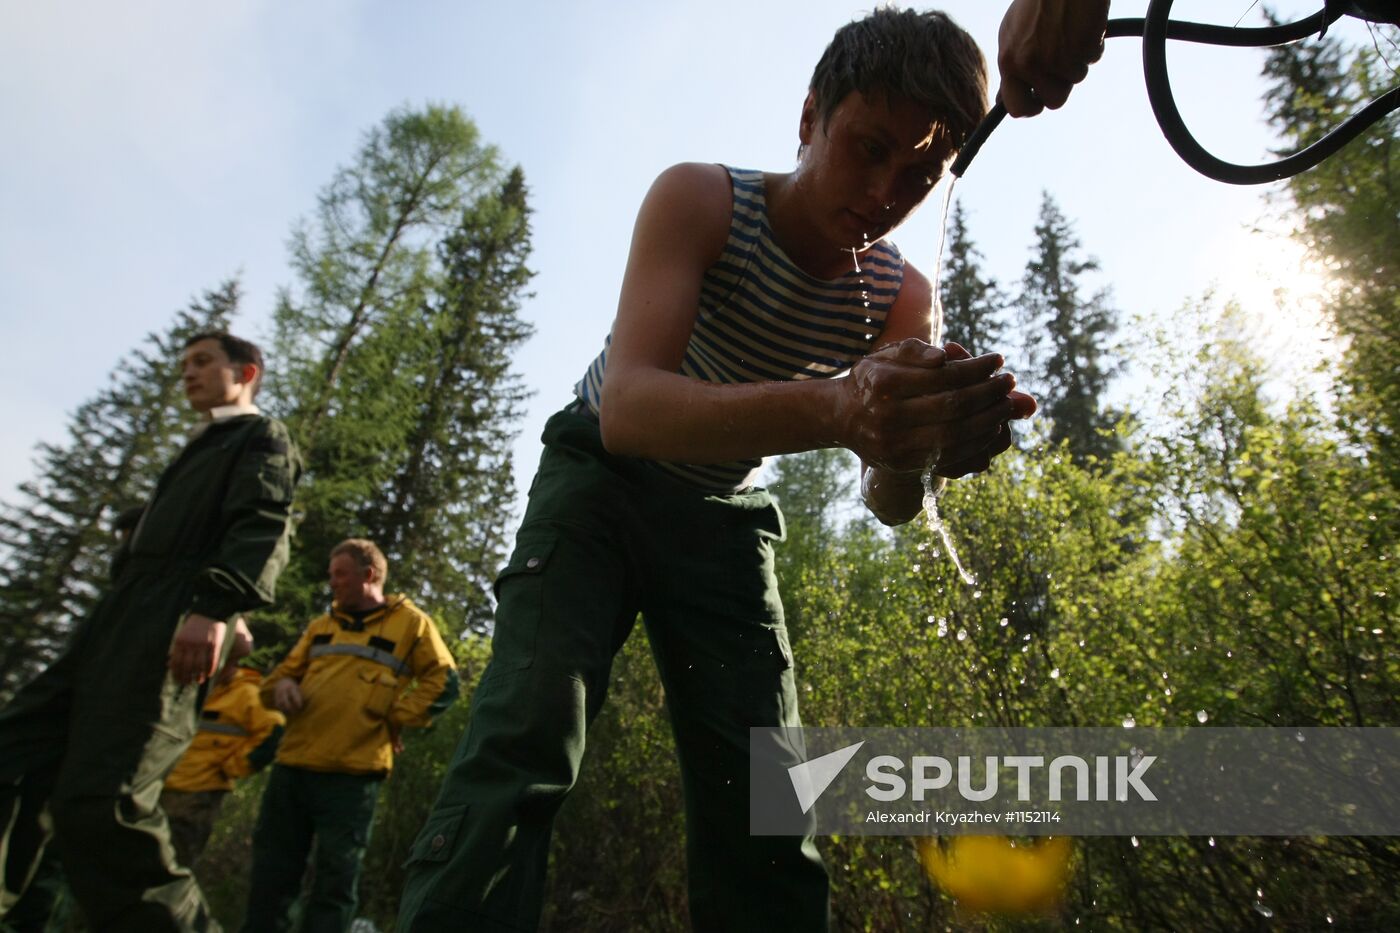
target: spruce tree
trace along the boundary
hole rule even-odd
[[[113,369],[107,387],[76,409],[69,422],[66,443],[38,445],[35,477],[19,488],[19,501],[0,508],[0,695],[10,692],[52,660],[76,622],[91,610],[108,578],[108,571],[117,543],[110,524],[121,510],[144,503],[161,471],[182,446],[194,417],[183,396],[178,360],[188,338],[202,331],[226,329],[240,299],[238,282],[231,279],[177,313],[167,330],[153,333]]]
[[[512,366],[514,353],[533,331],[517,314],[533,273],[526,265],[530,250],[529,210],[523,173],[517,165],[497,190],[481,197],[464,211],[460,224],[438,247],[447,276],[441,293],[419,318],[427,325],[428,365],[423,382],[425,398],[409,431],[406,456],[383,499],[363,518],[406,578],[417,583],[423,598],[437,602],[452,628],[486,631],[492,609],[486,597],[493,575],[505,558],[505,531],[514,494],[510,449],[526,392]]]
[[[1108,357],[1105,342],[1116,332],[1116,314],[1106,289],[1085,297],[1083,275],[1099,270],[1097,260],[1080,257],[1081,247],[1072,226],[1047,192],[1044,196],[1035,234],[1036,242],[1025,271],[1018,305],[1036,390],[1045,416],[1051,421],[1051,442],[1067,442],[1071,454],[1080,462],[1091,456],[1104,459],[1118,449],[1118,441],[1109,434],[1119,417],[1104,404],[1103,396],[1118,367]]]
[[[1006,302],[995,280],[984,276],[981,265],[981,255],[970,236],[962,203],[957,203],[954,208],[947,233],[947,242],[939,289],[943,312],[943,340],[957,342],[975,355],[995,349],[1002,339],[1001,311]]]
[[[504,171],[472,122],[457,108],[394,111],[370,134],[351,166],[340,171],[322,195],[317,218],[299,228],[291,243],[298,287],[287,291],[275,313],[275,351],[287,364],[273,390],[308,466],[298,493],[299,530],[277,607],[255,631],[265,652],[275,654],[326,605],[325,568],[329,549],[345,537],[368,536],[383,547],[390,561],[390,591],[407,593],[442,620],[449,632],[485,625],[490,577],[497,568],[511,498],[508,447],[521,390],[510,370],[510,352],[529,330],[514,316],[531,273],[525,268],[529,231],[523,175]]]

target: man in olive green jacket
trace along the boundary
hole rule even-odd
[[[183,450],[163,472],[135,531],[114,560],[112,586],[79,624],[58,660],[17,694],[0,719],[0,919],[29,883],[51,830],[69,882],[92,927],[104,931],[217,930],[190,870],[174,863],[166,817],[157,803],[163,781],[193,737],[204,687],[225,659],[230,625],[239,613],[268,605],[288,554],[292,492],[301,466],[286,429],[251,404],[264,369],[257,346],[227,334],[214,332],[193,337],[183,352],[183,382],[191,407],[203,416]]]

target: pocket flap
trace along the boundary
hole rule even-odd
[[[468,809],[467,804],[442,809],[429,817],[415,842],[404,867],[410,866],[416,863],[446,861],[453,849],[456,835]]]
[[[557,534],[552,531],[532,533],[523,529],[518,535],[516,545],[509,562],[499,573],[493,585],[493,591],[498,601],[500,597],[500,587],[503,581],[512,576],[524,574],[537,574],[543,572],[558,540]]]

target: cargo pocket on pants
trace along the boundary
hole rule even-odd
[[[495,626],[492,641],[492,665],[501,670],[515,670],[529,668],[533,664],[544,601],[544,575],[558,540],[558,533],[552,528],[531,529],[527,526],[518,533],[516,545],[509,562],[496,579],[493,590],[498,601],[495,614]]]
[[[406,870],[420,864],[446,861],[449,857],[454,847],[455,840],[469,806],[464,804],[445,808],[430,815],[414,844],[403,866]]]
[[[793,658],[786,627],[780,625],[773,627],[759,627],[746,634],[741,655],[737,662],[739,685],[738,691],[744,718],[748,726],[773,726],[791,724],[787,721],[795,715],[796,697],[793,682]]]

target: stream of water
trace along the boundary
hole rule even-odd
[[[923,475],[923,505],[926,521],[930,530],[937,535],[963,582],[968,585],[974,585],[977,579],[963,566],[946,525],[942,519],[938,507],[938,500],[946,484],[945,480],[935,474],[933,464],[939,459],[936,451]],[[934,346],[941,345],[943,340],[943,309],[941,297],[941,277],[943,256],[947,238],[948,218],[952,202],[956,178],[950,175],[947,179],[941,216],[938,248],[933,273],[932,332]]]

